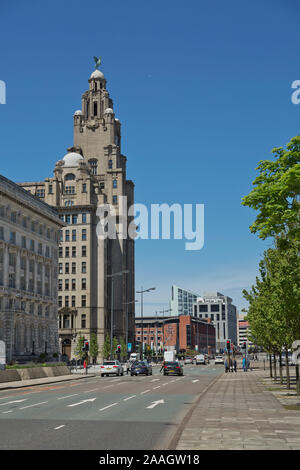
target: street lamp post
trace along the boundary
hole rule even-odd
[[[133,301],[125,302],[124,305],[126,305],[126,329],[125,327],[126,337],[125,341],[126,345],[126,356],[128,353],[128,305],[133,304],[139,301],[135,300]]]
[[[129,273],[129,270],[124,270],[119,272],[110,274],[111,275],[106,275],[107,278],[111,278],[112,285],[111,292],[111,322],[110,341],[110,359],[112,359],[112,354],[113,334],[113,310],[114,290],[114,278],[118,276],[122,276],[124,274]]]
[[[141,350],[142,359],[143,361],[144,355],[144,345],[143,328],[143,295],[144,293],[152,291],[156,289],[155,287],[151,287],[153,288],[145,289],[141,288],[141,291],[137,291],[137,293],[141,294],[141,320],[142,328],[141,326],[142,340],[142,352]]]

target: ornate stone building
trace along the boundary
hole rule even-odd
[[[58,237],[62,224],[56,211],[9,180],[0,175],[0,339],[6,343],[6,360],[19,359],[27,360],[42,353],[51,354],[59,352],[57,317]]]
[[[74,145],[68,149],[68,153],[56,163],[53,177],[42,182],[22,183],[21,185],[57,209],[61,219],[66,225],[61,234],[59,253],[59,275],[58,292],[59,314],[59,332],[61,344],[61,352],[73,359],[80,334],[90,341],[91,333],[96,332],[100,359],[102,346],[106,335],[111,333],[111,307],[113,303],[113,337],[125,339],[128,324],[128,342],[134,343],[134,301],[135,297],[134,278],[134,242],[131,238],[101,239],[97,237],[96,228],[99,221],[97,211],[98,205],[109,204],[115,209],[117,216],[117,234],[119,230],[120,197],[126,197],[125,211],[134,204],[134,184],[126,177],[126,158],[121,152],[121,122],[114,116],[113,103],[106,88],[106,80],[102,72],[95,70],[89,78],[89,89],[82,96],[82,109],[74,112]],[[128,272],[114,278],[112,303],[112,281],[110,275],[124,271]],[[128,217],[128,224],[132,221],[132,217]]]

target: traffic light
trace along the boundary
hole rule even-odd
[[[243,345],[243,349],[247,350],[246,349],[247,345],[246,346],[246,342],[244,342]]]
[[[231,341],[229,340],[226,341],[227,347],[227,351],[229,352],[231,348]]]
[[[117,345],[117,352],[116,350],[117,354],[119,354],[121,353],[121,345]]]
[[[84,342],[83,351],[89,351],[89,343],[86,339]]]

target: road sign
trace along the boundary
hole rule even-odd
[[[131,352],[132,348],[132,343],[128,343],[127,350],[128,348],[128,352]]]

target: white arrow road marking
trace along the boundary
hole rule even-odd
[[[47,401],[39,403],[31,405],[30,405],[23,407],[19,408],[20,410],[32,407],[41,405],[49,402]]]
[[[199,381],[197,378],[196,380],[192,380],[192,383],[195,383]]]
[[[103,411],[118,404],[119,403],[114,403],[101,409],[99,409],[99,411]]]
[[[77,403],[69,405],[66,406],[71,407],[77,406],[88,402],[94,402],[96,400],[96,396],[95,398],[87,399],[88,400],[83,400]]]
[[[0,406],[2,406],[10,404],[23,402],[27,400],[28,399],[23,399],[19,400],[16,400],[5,403],[0,404]]]
[[[158,405],[159,404],[163,404],[166,402],[163,400],[159,400],[154,402],[153,401],[152,405],[148,406],[147,409],[152,409]]]

